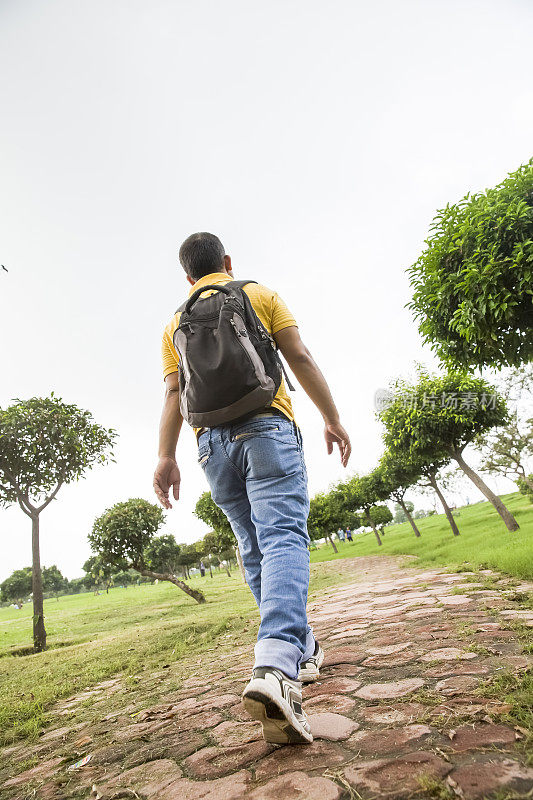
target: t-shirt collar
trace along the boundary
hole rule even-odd
[[[216,273],[211,273],[202,277],[193,285],[189,291],[189,297],[198,289],[204,286],[211,284],[215,284],[231,280],[231,276],[230,276],[225,272],[214,272]]]

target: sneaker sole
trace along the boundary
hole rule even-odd
[[[289,704],[282,698],[276,697],[266,681],[262,679],[251,680],[242,698],[244,707],[252,718],[261,722],[265,741],[276,744],[307,744],[313,741],[312,733],[306,731],[296,718]]]
[[[325,654],[321,649],[320,651],[317,666],[313,670],[308,672],[304,669],[300,671],[298,678],[299,681],[305,684],[310,683],[317,681],[320,677],[320,668],[324,660]]]

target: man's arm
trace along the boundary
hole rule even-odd
[[[179,406],[179,387],[178,372],[173,372],[165,378],[166,390],[159,431],[159,460],[154,474],[153,487],[161,505],[167,509],[172,508],[169,498],[170,486],[173,490],[173,496],[176,502],[179,498],[180,474],[175,458],[176,448],[183,421]]]
[[[332,454],[334,442],[338,445],[343,466],[346,467],[351,453],[351,444],[347,433],[340,423],[338,412],[326,381],[319,368],[301,339],[298,328],[294,326],[290,326],[274,334],[275,341],[289,365],[305,392],[317,407],[322,415],[325,425],[324,435],[326,441],[328,454]]]

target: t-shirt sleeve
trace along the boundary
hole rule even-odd
[[[178,371],[179,357],[177,352],[173,345],[168,329],[165,329],[163,336],[161,349],[163,372],[163,378],[165,378],[172,373]]]
[[[275,334],[285,328],[292,326],[296,326],[297,324],[295,319],[285,303],[275,291],[272,296],[271,305],[271,316],[272,334]]]

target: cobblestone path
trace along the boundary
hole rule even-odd
[[[56,727],[49,728],[35,746],[17,745],[4,751],[2,775],[30,752],[39,756],[39,763],[3,783],[5,798],[55,800],[66,798],[180,800],[347,800],[378,798],[454,798],[524,797],[533,795],[533,767],[528,767],[524,738],[526,732],[506,718],[510,706],[479,688],[503,673],[524,671],[529,665],[514,632],[504,625],[511,619],[532,627],[533,613],[518,609],[514,599],[533,588],[525,584],[515,586],[492,572],[451,574],[439,569],[423,570],[401,566],[401,560],[379,557],[358,559],[354,582],[327,591],[310,605],[310,621],[327,654],[320,681],[304,689],[304,702],[316,738],[312,745],[276,747],[263,742],[259,725],[248,720],[240,702],[240,693],[250,674],[251,646],[205,655],[194,663],[194,672],[163,702],[135,713],[125,693],[123,707],[107,714],[106,704],[121,689],[120,680],[109,681],[58,705]],[[99,691],[100,720],[88,726],[68,724],[68,710]],[[69,770],[74,754],[92,754],[87,765]]]

